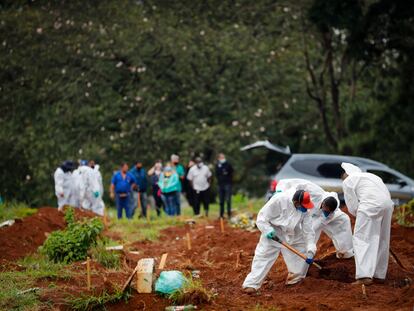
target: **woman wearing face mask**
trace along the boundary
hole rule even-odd
[[[170,163],[167,163],[159,177],[158,185],[161,192],[161,196],[165,206],[165,211],[167,215],[172,216],[176,215],[177,211],[176,200],[175,200],[177,192],[180,190],[180,183],[178,174],[173,169]]]
[[[154,165],[148,172],[148,176],[150,176],[151,183],[152,187],[152,195],[154,199],[157,216],[161,216],[161,210],[163,207],[163,201],[162,201],[160,188],[158,184],[159,179],[162,172],[162,161],[158,160]]]

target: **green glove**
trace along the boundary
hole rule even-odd
[[[276,232],[273,230],[269,232],[266,234],[266,236],[268,239],[272,239],[276,236]]]
[[[100,197],[99,196],[99,191],[98,191],[94,192],[95,199],[96,198]]]

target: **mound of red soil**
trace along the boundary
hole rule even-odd
[[[24,257],[29,254],[34,253],[40,245],[42,245],[46,238],[48,233],[64,228],[66,225],[64,218],[64,213],[57,210],[57,208],[47,207],[41,207],[36,214],[22,219],[16,219],[15,224],[9,227],[0,228],[0,260],[8,260],[10,261]],[[94,217],[98,215],[91,212],[75,209],[76,213],[76,217]]]
[[[188,250],[185,238],[186,228],[182,227],[169,228],[164,231],[159,243],[137,242],[130,246],[140,254],[126,254],[126,260],[132,268],[140,258],[153,257],[158,261],[163,253],[169,253],[165,269],[185,271],[200,270],[200,277],[204,286],[217,295],[210,304],[199,305],[200,310],[253,310],[257,304],[264,308],[275,307],[282,310],[412,310],[414,303],[414,286],[408,282],[413,276],[413,270],[406,272],[391,258],[386,284],[375,284],[366,288],[367,295],[363,296],[361,286],[351,284],[354,280],[355,266],[353,258],[340,260],[336,258],[332,242],[324,235],[319,239],[318,258],[324,269],[320,271],[312,266],[309,270],[308,277],[301,283],[294,286],[285,286],[287,272],[282,256],[279,257],[260,290],[260,294],[251,296],[242,292],[242,283],[250,270],[255,248],[259,238],[259,234],[231,228],[226,226],[225,232],[221,233],[217,221],[213,230],[203,225],[197,225],[190,230],[192,249]],[[161,310],[172,302],[155,294],[137,294],[133,290],[133,295],[127,304],[121,303],[109,305],[109,310]],[[412,248],[414,244],[397,235],[406,229],[393,227],[393,240],[391,244],[400,259],[405,261],[407,266],[414,264]],[[414,229],[408,229],[411,235],[414,234]],[[407,253],[404,249],[411,251],[411,256]],[[398,236],[402,239],[395,243]]]

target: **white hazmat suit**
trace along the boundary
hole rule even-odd
[[[104,203],[102,198],[103,196],[104,191],[103,187],[102,176],[99,170],[99,165],[95,165],[93,169],[93,177],[98,185],[98,189],[99,194],[97,198],[94,194],[92,197],[91,204],[91,210],[95,213],[102,216],[104,215]]]
[[[326,192],[319,186],[311,182],[304,179],[285,179],[280,180],[276,188],[276,192],[283,192],[290,189],[299,190],[304,190],[310,193],[311,199],[315,206],[311,211],[313,228],[315,232],[315,243],[317,243],[320,237],[322,231],[330,237],[335,247],[337,256],[339,258],[349,258],[353,256],[353,247],[351,221],[347,214],[340,210],[338,196],[336,192]],[[322,202],[328,197],[334,197],[337,202],[337,208],[326,217],[324,215],[321,209]]]
[[[343,189],[346,204],[350,213],[356,217],[353,240],[356,266],[356,279],[367,278],[372,278],[385,279],[388,266],[391,223],[393,210],[393,203],[391,199],[390,193],[380,177],[370,173],[363,172],[357,167],[348,163],[342,163],[342,166],[348,176],[343,182]]]
[[[256,248],[251,270],[247,276],[243,284],[243,288],[252,288],[256,289],[260,288],[265,278],[281,252],[288,270],[288,275],[286,284],[294,284],[302,280],[306,275],[308,264],[301,258],[287,249],[279,243],[266,237],[268,233],[274,230],[277,237],[286,242],[302,253],[307,253],[309,257],[313,257],[316,251],[316,246],[314,242],[314,232],[312,228],[311,216],[309,212],[303,213],[295,208],[292,199],[295,191],[287,191],[287,192],[275,194],[264,206],[257,215],[257,226],[262,233],[258,244]]]
[[[58,167],[55,171],[54,175],[55,187],[55,193],[57,197],[59,210],[60,210],[66,205],[71,205],[73,204],[72,195],[72,183],[73,179],[72,178],[72,174],[70,171],[64,172],[64,170],[60,167]]]
[[[79,193],[80,205],[83,209],[90,210],[94,210],[92,208],[96,200],[95,193],[97,193],[99,198],[100,185],[97,180],[94,170],[88,166],[80,166],[78,169],[80,177],[78,186],[79,188]]]

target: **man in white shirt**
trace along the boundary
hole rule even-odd
[[[199,157],[195,158],[196,165],[192,166],[188,173],[187,178],[190,182],[191,186],[194,190],[195,194],[194,211],[195,216],[200,214],[200,205],[202,201],[205,211],[205,215],[208,216],[209,200],[209,191],[211,178],[212,174],[209,168],[203,163],[201,158]]]

